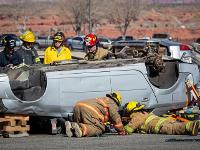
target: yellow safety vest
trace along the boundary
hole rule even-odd
[[[55,47],[49,47],[45,50],[44,57],[44,64],[49,64],[55,61],[71,60],[71,51],[67,48],[63,46],[62,47],[62,48],[59,54]]]

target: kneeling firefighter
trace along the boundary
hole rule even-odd
[[[73,135],[77,137],[92,136],[97,136],[103,134],[105,131],[105,125],[104,123],[109,121],[110,122],[114,125],[114,127],[118,132],[118,134],[123,135],[125,134],[125,130],[124,130],[120,115],[119,116],[118,110],[121,104],[121,94],[117,92],[114,92],[110,94],[106,94],[106,97],[92,99],[84,101],[77,102],[74,108],[74,122],[65,121],[66,131],[66,135],[69,137],[73,136]]]

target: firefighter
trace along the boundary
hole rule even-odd
[[[24,32],[21,36],[20,34],[20,39],[21,39],[23,43],[21,47],[17,50],[18,52],[21,56],[23,60],[23,64],[24,63],[28,65],[36,64],[40,63],[40,59],[38,53],[37,54],[37,49],[35,45],[36,39],[35,35],[31,31],[28,31]]]
[[[98,60],[109,59],[111,56],[111,54],[107,49],[101,48],[98,47],[98,40],[96,35],[94,34],[90,34],[86,35],[84,39],[85,41],[86,50],[87,52],[84,58],[86,60]]]
[[[121,94],[118,92],[114,92],[110,94],[106,94],[106,97],[101,98],[97,98],[84,101],[77,102],[74,108],[74,122],[65,121],[66,131],[66,135],[69,137],[73,136],[80,137],[96,136],[100,135],[105,132],[105,123],[109,121],[113,124],[115,129],[117,130],[119,135],[123,135],[125,134],[125,130],[124,130],[120,115],[119,116],[118,110],[121,104]]]
[[[61,61],[70,60],[71,60],[71,52],[68,48],[64,46],[65,37],[63,32],[58,32],[54,35],[53,40],[52,46],[48,47],[45,51],[44,56],[44,64],[55,64]]]
[[[1,52],[0,53],[0,67],[6,67],[13,68],[11,67],[16,66],[22,63],[23,62],[21,57],[18,53],[18,52],[13,49],[16,47],[16,42],[15,38],[10,35],[6,35],[8,36],[4,37],[3,41],[3,45],[5,46],[4,50]]]
[[[157,116],[152,113],[149,113],[143,109],[144,107],[145,106],[140,104],[140,103],[133,101],[126,103],[125,106],[125,111],[126,113],[130,118],[131,119],[128,124],[124,126],[126,133],[131,134],[134,132],[144,133],[163,134],[175,134],[173,135],[188,134],[194,136],[195,136],[198,134],[198,130],[199,122],[197,121],[191,121],[186,123],[184,122],[178,122],[175,120],[168,118],[161,117]]]

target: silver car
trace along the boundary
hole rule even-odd
[[[66,43],[70,50],[78,50],[85,51],[86,47],[85,49],[84,38],[86,36],[83,35],[81,36],[76,36],[72,38],[67,39]]]
[[[160,43],[160,46],[166,48],[167,54],[167,56],[169,56],[175,59],[182,60],[183,62],[192,63],[192,53],[190,47],[186,44],[182,44],[184,43],[177,42],[170,40],[167,39],[163,40],[154,39],[150,39],[150,40],[157,41]]]
[[[73,107],[77,101],[104,96],[108,93],[115,91],[118,91],[122,93],[123,105],[127,102],[134,99],[146,105],[146,109],[150,109],[156,112],[165,112],[172,109],[182,108],[184,106],[187,99],[185,81],[190,80],[195,84],[197,84],[199,80],[199,73],[198,66],[194,64],[182,63],[175,60],[165,60],[165,69],[161,72],[155,73],[150,66],[149,66],[141,59],[116,59],[112,60],[99,61],[93,62],[81,61],[73,62],[75,61],[68,62],[68,64],[56,66],[32,66],[28,68],[27,67],[13,70],[2,70],[0,74],[0,113],[14,113],[34,115],[44,116],[67,117],[73,112]]]

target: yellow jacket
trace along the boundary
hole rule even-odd
[[[62,47],[61,51],[60,52],[59,54],[55,47],[51,47],[51,46],[47,48],[44,53],[44,64],[49,64],[55,61],[70,60],[71,60],[71,51],[67,48],[63,46]]]

